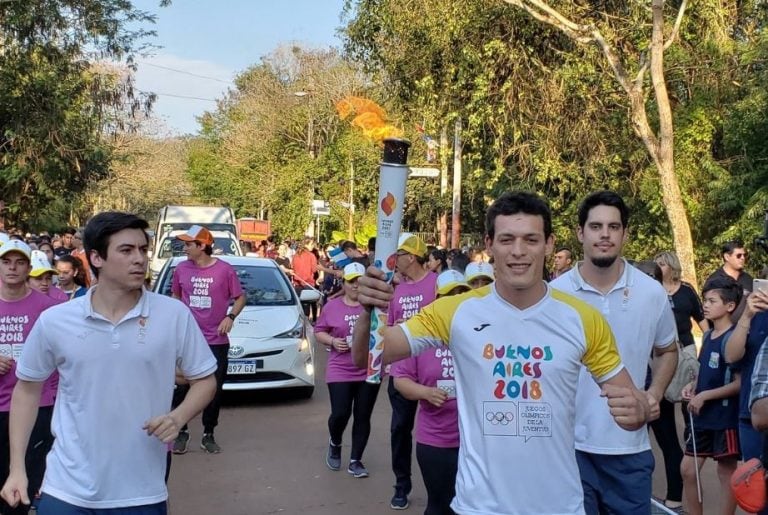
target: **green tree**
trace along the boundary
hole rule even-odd
[[[59,225],[69,217],[72,200],[91,182],[107,176],[112,149],[105,135],[125,127],[125,114],[148,110],[153,98],[135,93],[130,77],[118,76],[98,63],[99,60],[124,59],[130,64],[134,53],[152,32],[141,28],[154,21],[153,16],[136,8],[129,2],[122,0],[70,0],[63,2],[48,0],[11,1],[0,2],[0,128],[0,195],[6,206],[5,215],[12,224],[24,227],[52,223]]]

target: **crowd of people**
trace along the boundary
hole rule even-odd
[[[382,385],[366,381],[372,308],[388,312],[383,344],[387,395],[391,408],[390,443],[394,492],[389,503],[392,510],[408,509],[413,486],[411,457],[414,450],[427,495],[425,514],[612,513],[647,515],[651,510],[654,462],[648,428],[652,429],[663,456],[668,491],[658,502],[669,510],[700,515],[705,504],[719,503],[719,513],[735,513],[729,482],[738,461],[763,456],[763,430],[768,428],[768,291],[756,290],[745,268],[747,253],[742,242],[727,242],[722,249],[723,266],[704,282],[701,300],[693,286],[682,281],[680,262],[672,251],[635,261],[624,257],[631,215],[622,197],[605,190],[585,197],[574,222],[580,250],[555,246],[549,205],[535,194],[509,191],[487,209],[484,247],[446,250],[428,244],[416,234],[402,233],[394,256],[395,280],[390,284],[372,264],[375,238],[362,250],[351,240],[320,248],[312,237],[277,244],[268,239],[250,253],[275,260],[300,292],[312,288],[323,293],[321,303],[304,303],[304,314],[313,321],[316,342],[329,350],[325,378],[330,398],[326,467],[363,479],[370,474],[362,461],[371,431],[371,417]],[[131,214],[109,212],[96,215],[83,230],[66,230],[61,236],[0,234],[0,472],[0,514],[26,514],[33,500],[42,515],[93,513],[156,515],[167,513],[167,481],[173,454],[186,454],[191,437],[187,422],[202,411],[201,449],[214,455],[222,450],[215,438],[232,325],[246,303],[233,267],[215,257],[211,232],[196,225],[180,236],[187,259],[174,272],[171,299],[147,291],[147,222]],[[699,359],[699,375],[682,389],[684,428],[678,428],[675,403],[665,398],[683,352]],[[698,472],[709,457],[716,461],[721,491],[700,493]],[[344,433],[352,418],[349,457],[343,460]],[[522,459],[545,466],[511,466]],[[693,333],[703,332],[698,353]],[[686,434],[681,448],[678,430]]]

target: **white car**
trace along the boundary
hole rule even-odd
[[[303,312],[300,301],[317,302],[321,294],[314,290],[303,290],[300,299],[286,275],[272,259],[228,256],[216,256],[234,267],[246,296],[246,306],[235,321],[229,336],[230,342],[228,371],[223,388],[227,390],[250,390],[280,388],[297,388],[300,397],[309,398],[314,393],[315,379],[314,354],[315,340],[311,324]],[[155,284],[154,291],[166,295],[171,295],[171,280],[174,269],[186,257],[174,257],[166,263]]]
[[[164,235],[160,240],[160,242],[153,252],[149,264],[151,275],[153,285],[164,265],[170,258],[184,255],[184,249],[183,242],[177,239],[177,235],[187,232],[183,230],[175,230]],[[218,231],[212,230],[211,233],[214,238],[213,250],[215,255],[225,255],[242,256],[242,251],[235,235],[227,231]]]

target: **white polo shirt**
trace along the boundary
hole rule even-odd
[[[674,317],[666,292],[661,284],[624,261],[624,272],[612,289],[605,295],[585,282],[577,266],[550,283],[552,287],[576,296],[595,307],[607,320],[614,334],[621,358],[637,388],[644,390],[647,368],[653,347],[665,348],[677,341],[677,333]],[[643,427],[635,431],[627,431],[619,427],[614,420],[604,399],[599,398],[599,388],[586,369],[581,369],[576,404],[576,449],[597,454],[617,455],[638,453],[651,449],[647,428]]]
[[[92,310],[91,297],[96,285],[85,296],[51,308],[42,313],[26,341],[16,372],[18,378],[29,381],[43,381],[56,369],[60,377],[52,424],[55,443],[47,459],[47,467],[42,491],[67,503],[86,508],[101,509],[136,506],[159,503],[167,498],[165,479],[167,445],[141,428],[147,421],[170,411],[176,366],[191,380],[211,375],[216,370],[216,361],[189,310],[178,300],[144,291],[136,306],[116,325]]]

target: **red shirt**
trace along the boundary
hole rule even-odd
[[[297,285],[302,286],[306,283],[311,286],[314,284],[314,274],[317,268],[317,259],[311,251],[303,250],[294,255],[292,262],[292,268],[294,272],[294,281]]]

